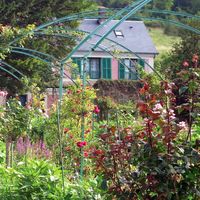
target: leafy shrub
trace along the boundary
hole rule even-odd
[[[47,161],[41,160],[29,160],[26,165],[22,162],[18,164],[16,169],[10,168],[7,169],[1,166],[0,169],[0,177],[1,175],[0,184],[0,199],[3,200],[71,200],[86,200],[90,199],[99,200],[108,199],[109,197],[106,193],[101,187],[101,177],[90,177],[91,179],[84,180],[82,181],[78,180],[74,181],[65,179],[65,186],[63,191],[62,189],[61,174],[61,170],[53,164]]]
[[[114,193],[118,199],[194,199],[199,199],[200,173],[199,165],[200,161],[200,155],[197,148],[193,148],[189,145],[181,142],[177,136],[181,134],[186,134],[185,130],[186,126],[185,122],[177,122],[174,110],[175,101],[175,96],[172,91],[175,85],[165,82],[161,82],[161,88],[158,93],[151,94],[150,86],[144,81],[144,86],[139,90],[143,100],[138,102],[138,109],[142,117],[140,125],[132,128],[130,127],[103,126],[100,135],[100,145],[89,154],[96,162],[96,171],[103,174],[108,185],[110,191]]]

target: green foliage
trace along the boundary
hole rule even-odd
[[[60,200],[64,199],[69,200],[78,200],[80,199],[85,200],[90,199],[99,200],[108,199],[108,195],[101,188],[101,178],[99,177],[83,180],[82,182],[77,181],[77,182],[70,181],[66,179],[64,191],[62,191],[61,178],[61,171],[56,165],[44,160],[28,160],[27,165],[22,162],[18,163],[15,169],[11,168],[7,169],[1,166],[0,167],[0,173],[1,177],[0,182],[0,199],[5,200],[33,200],[37,199],[52,200]]]
[[[1,176],[1,181],[0,194],[2,200],[15,199],[27,200],[34,199],[61,199],[61,195],[62,195],[59,183],[60,174],[60,170],[56,166],[45,161],[39,161],[28,161],[26,166],[22,162],[18,164],[16,169],[4,169],[2,166],[0,170]]]
[[[175,9],[180,9],[190,13],[197,14],[198,10],[199,12],[200,6],[200,2],[197,0],[189,0],[191,1],[185,0],[180,0],[182,1],[178,0],[173,1],[175,2]]]
[[[0,23],[7,24],[24,26],[25,25],[34,23],[37,24],[41,24],[45,22],[54,18],[59,18],[73,13],[77,13],[88,9],[91,8],[92,2],[93,1],[85,0],[77,0],[73,1],[67,0],[63,1],[55,0],[54,1],[50,0],[41,1],[37,0],[36,1],[32,0],[19,0],[15,1],[2,1],[0,2],[1,12]]]
[[[54,1],[51,0],[47,1],[41,1],[25,0],[19,1],[1,1],[0,4],[1,9],[0,24],[0,58],[10,64],[22,73],[30,80],[30,84],[37,84],[40,88],[44,90],[51,85],[58,85],[57,80],[57,73],[53,73],[52,67],[56,68],[58,63],[56,61],[36,53],[26,52],[24,53],[30,53],[34,56],[38,56],[42,59],[33,58],[23,54],[11,52],[12,48],[8,45],[17,38],[19,41],[14,42],[13,46],[17,46],[24,47],[44,53],[46,53],[60,60],[62,58],[68,53],[75,44],[75,40],[71,38],[64,38],[53,36],[54,31],[50,32],[50,28],[44,33],[32,35],[31,30],[40,24],[51,20],[69,15],[73,13],[78,13],[93,7],[93,3],[91,1],[81,0],[70,1],[66,0],[61,2],[60,0]],[[5,89],[12,95],[18,93],[22,90],[29,91],[22,83],[15,79],[9,74],[1,70],[0,75],[1,76],[0,83],[0,87]],[[59,24],[55,27],[60,29],[60,25],[67,29],[73,29],[78,26],[78,22],[74,20],[75,21],[68,22],[64,24]]]
[[[164,29],[162,28],[149,28],[149,33],[159,53],[162,54],[166,53],[172,49],[173,45],[179,41],[179,37],[174,36],[170,36],[164,33]],[[158,56],[160,57],[160,55],[159,55],[155,58],[157,59]]]
[[[162,66],[161,70],[167,77],[168,78],[172,80],[177,76],[176,73],[180,71],[182,67],[183,62],[186,61],[190,61],[194,54],[198,53],[200,50],[200,45],[199,40],[200,42],[200,36],[197,34],[189,31],[183,30],[182,30],[179,35],[181,40],[174,44],[173,50],[167,55],[169,56],[164,56],[163,59],[160,64]],[[198,29],[199,29],[200,25],[199,21],[193,20],[191,21],[185,21],[190,25]]]
[[[26,134],[26,132],[30,130],[29,124],[30,120],[30,117],[28,113],[28,110],[23,107],[17,99],[12,99],[7,103],[7,107],[5,110],[2,114],[0,121],[0,131],[1,137],[5,138],[5,140],[15,141],[17,137],[21,135]]]
[[[98,4],[100,4],[107,7],[116,8],[121,8],[126,6],[134,2],[131,0],[120,0],[122,1],[114,0],[97,0],[95,1],[100,3]],[[167,0],[163,2],[159,1],[160,0],[156,0],[151,3],[151,8],[164,9],[168,9],[172,8],[173,4],[173,0]]]
[[[5,151],[5,142],[4,144],[1,140],[0,142],[0,165],[4,163],[5,163],[5,156],[6,158]]]

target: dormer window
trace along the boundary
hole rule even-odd
[[[121,30],[114,30],[114,34],[115,32],[116,37],[121,38],[125,37],[124,36]]]

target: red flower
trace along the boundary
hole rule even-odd
[[[84,151],[84,157],[88,157],[89,155],[87,151]]]
[[[85,134],[91,133],[89,132],[92,130],[88,129],[85,131]]]
[[[94,107],[94,108],[93,112],[97,114],[101,111],[100,110],[96,104]]]
[[[189,67],[189,63],[186,61],[183,62],[183,67]]]
[[[68,89],[67,94],[72,94],[72,92],[73,91],[69,90]]]
[[[95,149],[93,153],[93,158],[103,155],[105,153],[103,151],[99,149],[97,150]]]
[[[85,141],[79,141],[81,142],[77,142],[77,146],[80,148],[81,148],[87,145],[87,142]]]
[[[71,129],[68,128],[64,128],[64,133],[66,133]]]
[[[141,95],[144,94],[149,91],[149,84],[146,82],[145,81],[143,86],[139,91],[139,92]]]
[[[147,104],[142,101],[139,101],[137,104],[137,106],[140,112],[143,113],[147,112],[147,108],[148,108]]]

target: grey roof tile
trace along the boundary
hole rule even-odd
[[[119,38],[115,35],[114,31],[109,34],[108,38],[117,42],[131,50],[131,51],[135,53],[156,54],[158,53],[148,33],[148,31],[146,27],[142,21],[125,21],[116,28],[116,30],[121,30],[124,36],[123,38]],[[79,27],[79,30],[90,32],[91,32],[100,25],[97,23],[97,19],[86,19],[81,22],[81,23]],[[81,46],[79,50],[82,51],[87,51],[92,48],[92,44],[94,44],[99,40],[99,36],[93,36],[89,41],[82,46]],[[118,21],[119,20],[113,20],[110,22],[101,29],[97,34],[102,36],[104,34],[108,31],[110,27],[114,26]],[[128,52],[122,48],[118,46],[112,45],[114,44],[105,40],[101,45],[103,47],[107,47],[111,50],[117,49],[118,50]],[[101,49],[97,49],[97,51],[102,51]]]

